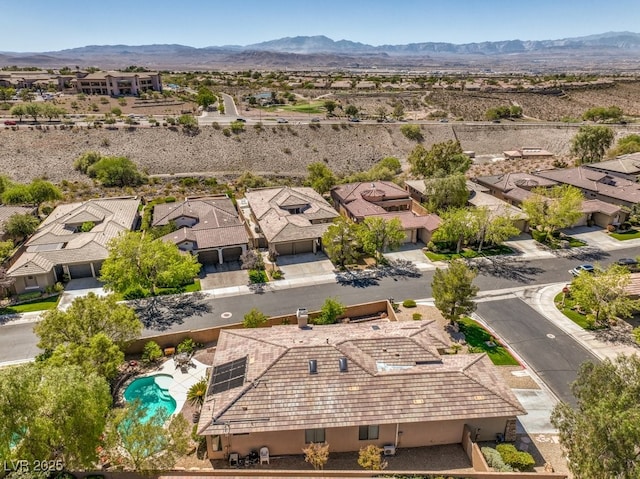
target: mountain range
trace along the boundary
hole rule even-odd
[[[354,69],[387,68],[458,70],[532,70],[631,71],[636,71],[640,65],[640,34],[631,32],[610,32],[601,34],[555,40],[533,41],[513,40],[460,44],[433,42],[375,46],[347,40],[335,41],[325,36],[306,36],[288,37],[244,46],[236,45],[213,46],[198,48],[177,44],[131,45],[93,45],[57,51],[30,53],[0,52],[0,65],[36,66],[53,68],[67,65],[90,66],[95,65],[104,68],[117,68],[134,65],[155,69],[242,69],[246,68],[269,69]]]

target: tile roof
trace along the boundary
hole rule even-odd
[[[60,205],[43,221],[36,232],[26,243],[26,250],[8,271],[8,275],[19,276],[31,274],[38,268],[43,269],[40,273],[50,271],[55,265],[66,264],[80,264],[107,259],[107,243],[122,232],[133,228],[138,214],[139,199],[132,197],[112,198],[90,200],[85,202]],[[75,226],[92,219],[103,218],[88,232],[75,232]]]
[[[307,187],[282,187],[258,189],[246,192],[245,197],[267,241],[273,243],[319,238],[323,235],[332,220],[339,215],[324,198],[311,188]],[[294,208],[301,207],[303,212],[295,214],[289,212],[286,208]]]
[[[596,169],[605,170],[617,173],[622,173],[632,175],[636,175],[640,174],[640,153],[632,153],[630,154],[622,155],[614,159],[590,164],[584,166],[590,169]]]
[[[549,179],[558,182],[575,186],[581,189],[590,191],[609,198],[615,201],[626,203],[636,203],[640,202],[640,184],[620,177],[609,175],[604,172],[594,170],[582,166],[573,168],[551,170],[547,170],[536,172],[537,177]]]
[[[493,417],[512,417],[526,412],[504,382],[487,356],[482,354],[440,356],[438,349],[448,346],[436,322],[404,323],[384,321],[323,326],[301,329],[296,326],[276,326],[271,328],[222,330],[212,366],[217,366],[246,357],[245,381],[241,386],[206,396],[198,428],[200,434],[222,434],[226,423],[231,425],[231,433],[242,433],[404,422],[418,422]],[[309,374],[309,360],[317,360],[317,374]],[[340,373],[339,358],[347,358],[348,370]]]
[[[184,227],[161,238],[165,241],[169,241],[178,244],[186,240],[195,242],[198,250],[228,246],[248,244],[248,236],[244,224],[239,218],[236,208],[231,200],[226,195],[206,198],[188,199],[182,202],[159,204],[154,207],[153,226],[165,225],[182,217],[194,218],[197,222],[192,228]]]
[[[481,189],[477,190],[473,189],[471,192],[468,203],[477,208],[486,207],[492,216],[509,216],[514,219],[526,219],[527,215],[520,209],[494,196],[484,192]],[[529,191],[516,188],[509,193],[513,193],[515,189],[519,193],[523,192],[525,197],[531,194]],[[519,197],[517,201],[522,201]]]

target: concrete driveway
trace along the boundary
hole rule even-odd
[[[315,276],[322,276],[334,273],[334,266],[324,253],[319,252],[317,253],[308,253],[293,255],[285,255],[277,257],[277,266],[284,274],[285,280],[293,280]],[[271,264],[266,264],[266,268],[271,268]]]
[[[419,270],[430,270],[435,269],[435,265],[424,255],[423,248],[426,246],[420,242],[415,244],[411,243],[405,243],[396,251],[384,253],[384,257],[388,260],[403,260],[413,262]]]
[[[247,285],[248,283],[248,271],[241,269],[240,261],[226,262],[220,265],[204,265],[203,270],[204,275],[201,278],[201,289],[206,290]]]
[[[60,310],[65,311],[71,304],[75,298],[85,296],[91,292],[99,296],[105,296],[109,293],[104,290],[102,283],[95,278],[79,278],[70,280],[67,284],[57,307]]]

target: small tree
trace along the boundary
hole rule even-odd
[[[7,187],[2,194],[2,203],[6,204],[17,205],[22,205],[33,204],[34,201],[31,195],[28,185],[18,184],[14,184]]]
[[[569,185],[558,185],[548,189],[542,188],[535,188],[531,191],[535,193],[522,202],[521,208],[527,215],[531,224],[535,226],[540,230],[546,233],[548,240],[557,230],[572,226],[582,215],[581,209],[583,198],[581,191],[577,188]]]
[[[419,142],[423,140],[423,136],[419,125],[408,124],[406,125],[402,125],[401,132],[407,139]]]
[[[40,222],[36,217],[30,214],[18,214],[16,213],[9,218],[5,224],[4,227],[6,234],[15,240],[19,242],[34,233],[37,229]]]
[[[471,159],[463,153],[462,147],[458,141],[450,140],[446,142],[434,144],[428,151],[420,143],[415,147],[409,156],[408,160],[411,166],[412,173],[418,176],[429,178],[440,178],[459,173],[465,173],[471,165]]]
[[[159,360],[163,355],[162,349],[157,342],[153,341],[148,341],[144,346],[142,356],[142,361],[146,363],[153,363]]]
[[[476,306],[473,300],[479,289],[478,287],[473,285],[473,281],[477,275],[476,272],[468,268],[464,262],[460,260],[454,260],[450,262],[448,269],[443,269],[437,268],[431,285],[432,289],[432,293],[435,301],[435,305],[446,319],[453,323],[459,319],[461,315],[470,313],[475,310]]]
[[[607,324],[617,318],[626,318],[631,317],[633,313],[640,310],[640,300],[629,298],[626,288],[631,279],[629,269],[615,264],[603,271],[597,270],[592,273],[582,272],[571,283],[571,296],[582,309],[588,312],[588,318],[597,326]]]
[[[374,257],[377,265],[382,257],[382,253],[387,250],[395,250],[400,246],[405,238],[405,233],[399,218],[394,218],[388,221],[379,217],[366,217],[359,231],[360,238],[364,251]]]
[[[321,162],[315,162],[307,165],[308,176],[305,184],[311,187],[316,191],[321,194],[328,192],[336,183],[336,178],[334,174],[328,166]]]
[[[251,270],[265,270],[264,260],[261,254],[257,251],[253,249],[249,249],[240,255],[241,268]]]
[[[335,324],[339,316],[343,314],[346,309],[344,305],[337,300],[333,298],[327,298],[322,306],[320,314],[314,321],[317,324],[326,325],[331,324]]]
[[[342,269],[345,269],[346,264],[354,263],[360,255],[358,237],[358,226],[359,225],[341,216],[334,220],[325,233],[322,238],[322,242],[324,249],[331,261]]]
[[[89,168],[100,160],[102,157],[100,153],[95,151],[87,151],[79,157],[74,161],[74,169],[83,173],[87,174]]]
[[[336,102],[332,100],[325,100],[323,105],[327,112],[328,116],[332,116],[337,106]]]
[[[196,98],[196,103],[206,109],[217,101],[217,97],[214,95],[212,91],[205,87],[201,87],[198,91]]]
[[[137,167],[129,158],[123,157],[102,157],[100,160],[87,168],[87,173],[91,178],[95,178],[101,182],[103,186],[109,187],[116,186],[120,187],[129,186],[136,186],[144,183],[145,179],[143,175],[138,171]]]
[[[256,308],[252,308],[249,312],[244,315],[243,322],[243,326],[246,328],[257,328],[265,325],[268,320],[268,316],[263,313]]]
[[[322,470],[327,462],[329,458],[329,443],[314,443],[312,442],[306,447],[302,449],[305,455],[305,462],[309,463],[313,466],[315,470]]]
[[[454,208],[442,213],[442,222],[431,238],[435,242],[443,242],[456,245],[456,253],[459,253],[466,242],[476,237],[478,225],[473,219],[471,211],[467,208]]]
[[[52,201],[62,199],[62,193],[54,184],[44,180],[38,179],[31,182],[28,186],[28,190],[32,200],[37,205],[48,201]]]
[[[345,109],[345,114],[350,117],[355,117],[357,116],[359,112],[358,108],[354,105],[348,105]]]
[[[190,404],[200,409],[203,405],[207,390],[207,381],[204,377],[201,380],[194,384],[190,387],[187,393],[187,399]]]
[[[376,470],[378,471],[383,470],[387,467],[388,463],[382,459],[382,453],[383,449],[373,444],[371,444],[364,447],[359,450],[358,464],[365,469],[370,470]]]

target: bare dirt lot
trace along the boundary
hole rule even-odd
[[[0,128],[0,171],[17,181],[26,182],[41,176],[55,182],[63,180],[87,180],[73,169],[73,161],[87,150],[95,150],[105,155],[128,156],[147,174],[168,174],[208,172],[213,176],[236,175],[244,171],[268,175],[300,177],[306,176],[306,166],[313,162],[322,161],[338,173],[351,173],[365,170],[384,157],[391,155],[405,160],[416,144],[403,136],[398,125],[352,125],[344,123],[312,128],[308,125],[287,125],[265,126],[260,130],[248,125],[243,133],[226,136],[220,128],[203,127],[197,135],[187,135],[180,130],[161,126],[153,128],[83,129],[64,130],[51,126],[41,129],[31,126],[22,126],[17,130],[6,127]],[[465,150],[472,150],[479,154],[499,154],[505,150],[527,146],[543,147],[559,155],[567,155],[571,139],[577,131],[577,126],[520,126],[505,124],[479,126],[452,123],[440,125],[422,125],[425,148],[442,141],[458,139]],[[640,127],[629,126],[616,128],[618,136],[639,132]],[[528,170],[530,165],[517,165]]]

